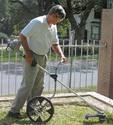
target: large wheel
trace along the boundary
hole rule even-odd
[[[27,114],[31,121],[38,123],[45,123],[49,121],[52,117],[54,113],[54,108],[50,100],[47,98],[41,96],[39,97],[34,97],[28,102],[27,107]]]

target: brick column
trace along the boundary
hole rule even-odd
[[[99,50],[99,68],[98,81],[97,92],[113,99],[113,10],[111,9],[104,9],[102,13],[102,17],[101,30],[101,41],[99,42],[103,43],[101,42],[105,42],[107,43],[107,47],[101,48]]]

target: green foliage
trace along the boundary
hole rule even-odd
[[[69,27],[70,27],[70,23],[68,22],[70,21],[71,22],[71,26],[74,26],[75,28],[76,19],[74,22],[72,15],[69,15],[73,13],[74,12],[70,13],[70,6],[68,9],[68,4],[66,0],[53,0],[55,1],[48,0],[44,1],[46,0],[0,0],[0,5],[3,5],[1,6],[0,7],[0,21],[3,17],[5,20],[2,25],[1,23],[0,26],[0,32],[4,32],[10,34],[15,34],[17,35],[20,30],[33,18],[40,15],[47,13],[48,7],[54,5],[51,3],[57,4],[58,2],[65,8],[67,13],[67,19],[68,17],[69,21],[68,21],[66,20],[62,22],[62,23],[58,25],[58,32],[60,32],[61,36],[62,37],[63,37],[67,36]],[[96,0],[97,2],[97,6],[95,6],[96,10],[98,10],[103,6],[100,6],[102,0]],[[78,8],[74,8],[72,7],[76,7],[76,5],[75,6],[71,4],[73,11]],[[83,3],[87,2],[90,0],[84,1],[86,0],[79,0],[80,2],[83,1]],[[85,19],[84,16],[87,16],[83,14],[82,13],[83,19]],[[78,3],[74,0],[73,0],[74,2],[73,3],[77,4]],[[72,1],[67,1],[70,3]],[[82,22],[84,22],[83,20]]]
[[[0,39],[7,39],[8,38],[7,34],[0,32]]]
[[[9,29],[10,25],[9,22],[10,15],[9,10],[9,5],[8,0],[0,0],[0,32],[2,32],[8,34],[9,34]]]
[[[6,17],[8,14],[8,0],[0,0],[0,6],[1,4],[0,9],[0,17],[3,18],[1,17]]]
[[[69,34],[69,29],[71,24],[70,23],[67,18],[66,20],[65,20],[58,25],[58,32],[60,33],[60,37],[67,37]]]

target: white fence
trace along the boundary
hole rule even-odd
[[[58,69],[58,79],[68,86],[73,89],[79,89],[77,90],[96,88],[97,84],[98,76],[98,59],[99,47],[104,47],[104,45],[99,45],[99,42],[97,41],[89,41],[88,39],[88,41],[84,43],[82,40],[79,44],[76,40],[74,45],[69,45],[67,42],[65,46],[65,41],[63,41],[61,46],[63,51],[67,57],[68,59],[68,63],[64,64],[61,64]],[[6,44],[4,44],[3,41],[0,45],[0,96],[9,95],[14,95],[17,91],[20,86],[22,78],[23,66],[22,61],[23,63],[23,57],[20,56],[19,53],[15,53],[12,51],[6,52]],[[54,53],[50,50],[49,54],[48,55],[48,59],[47,70],[52,73],[54,73],[54,68],[57,66],[58,62],[59,59],[57,55],[53,54]],[[44,91],[51,93],[54,89],[54,80],[50,78],[46,73],[45,75],[45,87]],[[57,84],[57,91],[60,92],[69,91],[62,86],[58,83]]]

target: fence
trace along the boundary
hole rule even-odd
[[[68,63],[64,64],[61,64],[58,69],[58,79],[68,86],[73,89],[80,90],[80,91],[83,90],[95,88],[96,89],[98,77],[98,59],[99,47],[104,47],[104,45],[99,45],[99,41],[92,41],[88,40],[88,41],[84,43],[83,41],[79,42],[75,41],[75,45],[71,45],[68,43],[67,42],[65,46],[65,41],[64,39],[61,46],[63,51],[67,57],[68,59]],[[19,53],[14,53],[16,52],[10,51],[6,52],[6,43],[5,45],[3,41],[2,42],[0,46],[0,96],[9,95],[14,95],[17,91],[20,86],[22,78],[23,66],[23,57],[20,56]],[[51,49],[48,55],[48,57],[47,70],[52,73],[54,73],[54,69],[56,65],[57,66],[59,58],[58,57],[58,56],[53,53]],[[45,83],[44,87],[45,87],[44,91],[50,93],[54,90],[54,80],[52,79],[45,73]],[[66,92],[69,90],[67,90],[62,86],[58,83],[57,84],[57,92]]]

